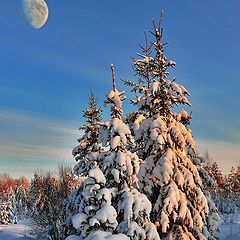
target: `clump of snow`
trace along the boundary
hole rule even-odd
[[[106,232],[101,231],[97,231],[92,233],[85,239],[88,240],[130,240],[130,238],[123,234],[113,234]]]
[[[97,167],[98,168],[91,169],[89,172],[89,178],[95,179],[93,180],[97,183],[100,183],[105,184],[106,182],[105,176],[104,175],[101,170]]]

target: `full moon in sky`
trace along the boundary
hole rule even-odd
[[[24,12],[28,21],[32,27],[36,29],[40,29],[46,22],[48,18],[49,10],[48,12],[48,7],[45,1],[43,0],[22,0]]]

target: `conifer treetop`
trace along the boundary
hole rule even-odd
[[[137,104],[140,112],[144,112],[153,115],[157,114],[163,116],[168,117],[173,115],[172,109],[180,104],[186,104],[191,106],[186,96],[191,94],[182,86],[176,83],[176,78],[169,79],[169,68],[175,67],[176,63],[175,61],[168,60],[164,52],[164,47],[167,43],[162,41],[163,35],[163,31],[162,24],[163,14],[161,14],[160,20],[157,25],[153,19],[153,31],[149,31],[153,39],[154,40],[149,41],[145,31],[145,46],[140,45],[142,52],[137,54],[139,59],[132,58],[133,62],[133,68],[135,73],[138,77],[138,84],[131,81],[124,81],[125,85],[132,87],[132,91],[140,93],[140,95],[136,100],[132,100],[132,104]]]
[[[113,89],[109,92],[107,96],[107,100],[104,102],[105,106],[112,105],[111,108],[111,116],[115,118],[121,119],[122,115],[122,103],[126,98],[126,97],[122,95],[124,95],[124,91],[120,92],[117,90],[115,80],[115,75],[114,66],[112,63],[110,66],[112,74],[112,83]]]
[[[130,239],[155,240],[160,240],[155,226],[150,220],[151,204],[145,195],[139,192],[135,187],[138,183],[137,175],[139,171],[141,161],[136,154],[130,151],[131,147],[134,146],[134,141],[129,128],[122,120],[122,102],[125,98],[123,96],[124,92],[119,92],[116,87],[115,80],[114,66],[111,64],[112,76],[112,84],[113,88],[107,96],[107,105],[112,104],[111,113],[112,116],[110,120],[102,124],[101,123],[99,141],[103,147],[107,146],[109,150],[105,152],[106,155],[101,165],[105,177],[107,181],[106,186],[111,189],[115,189],[115,195],[113,203],[118,213],[118,225],[117,229],[118,233],[126,234]]]
[[[80,176],[81,175],[85,175],[88,171],[85,169],[91,167],[93,161],[89,162],[90,159],[94,152],[98,152],[100,151],[100,147],[98,146],[99,126],[99,122],[101,121],[101,117],[102,109],[98,108],[98,98],[96,98],[92,90],[92,88],[88,97],[89,99],[89,106],[84,111],[83,109],[83,113],[82,117],[86,119],[86,123],[81,126],[80,126],[79,130],[85,131],[81,138],[78,139],[79,145],[74,148],[72,152],[73,156],[74,156],[76,161],[78,162],[74,168],[75,174]]]
[[[153,205],[152,220],[158,228],[158,233],[162,239],[216,239],[210,237],[212,234],[212,229],[208,223],[212,220],[217,229],[218,223],[218,218],[214,208],[203,190],[203,183],[200,174],[202,162],[197,153],[191,131],[187,127],[190,122],[191,116],[188,112],[184,110],[177,112],[175,107],[184,104],[191,106],[187,98],[189,94],[185,88],[169,77],[169,68],[175,67],[176,63],[168,60],[164,52],[164,47],[166,43],[162,42],[163,32],[161,25],[162,23],[162,15],[158,24],[153,21],[152,42],[146,38],[146,46],[142,47],[142,53],[138,54],[139,59],[133,59],[133,67],[138,78],[138,83],[133,83],[129,81],[125,81],[125,85],[131,86],[139,95],[133,103],[138,105],[138,112],[133,118],[133,128],[136,142],[138,147],[137,152],[138,156],[144,161],[137,176],[142,190],[149,198]]]
[[[101,121],[101,117],[102,109],[98,108],[97,104],[98,100],[97,96],[96,98],[93,91],[92,92],[92,88],[90,88],[90,94],[88,95],[89,101],[89,107],[84,110],[83,111],[83,118],[85,118],[87,124],[80,126],[79,130],[91,131],[92,129],[92,127],[94,127]]]

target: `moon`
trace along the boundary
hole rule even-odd
[[[47,4],[46,3],[44,0],[22,0],[23,5],[23,9],[28,22],[33,28],[38,29],[39,29],[44,26],[48,18],[49,13]]]

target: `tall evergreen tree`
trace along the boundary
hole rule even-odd
[[[34,176],[30,183],[29,194],[29,209],[30,213],[34,214],[34,213],[41,204],[42,198],[42,184],[41,177],[39,173],[36,172],[35,171]]]
[[[138,84],[127,80],[125,84],[132,87],[133,91],[139,93],[138,99],[131,101],[138,106],[138,113],[133,115],[135,120],[132,124],[135,134],[135,139],[138,147],[137,150],[138,155],[144,160],[139,174],[140,186],[142,190],[149,198],[153,205],[152,218],[158,229],[161,239],[215,239],[214,232],[217,227],[219,219],[216,212],[209,220],[210,203],[204,193],[204,186],[201,178],[202,166],[202,160],[198,155],[195,147],[195,143],[188,125],[190,124],[191,116],[187,111],[183,110],[179,112],[175,112],[181,104],[191,106],[187,98],[189,93],[184,87],[177,83],[175,78],[169,79],[169,68],[173,67],[177,64],[173,61],[169,61],[164,53],[164,48],[165,44],[162,40],[162,35],[163,31],[161,26],[162,16],[157,27],[153,20],[154,29],[152,33],[153,40],[150,44],[146,36],[146,46],[142,48],[143,52],[138,54],[141,59],[133,59],[134,68],[135,72],[138,77]]]
[[[75,158],[77,162],[74,167],[74,171],[77,176],[82,177],[88,177],[89,171],[96,168],[99,164],[101,156],[101,153],[104,149],[98,144],[99,128],[99,123],[101,119],[101,115],[102,111],[98,106],[98,100],[91,89],[88,97],[89,101],[88,107],[84,110],[82,117],[87,121],[78,129],[84,132],[81,138],[78,139],[79,145],[73,149],[72,153]],[[84,189],[84,185],[80,185],[76,190],[71,193],[65,202],[66,207],[69,214],[63,227],[65,236],[68,236],[72,234],[77,234],[78,232],[72,223],[72,217],[79,213],[79,208],[82,203]]]
[[[12,188],[8,189],[7,189],[4,201],[3,202],[1,198],[0,205],[0,224],[6,224],[13,223],[17,223],[16,208],[15,194]]]
[[[129,149],[135,144],[129,128],[122,120],[122,103],[125,98],[124,96],[124,92],[118,91],[116,87],[114,69],[113,65],[111,65],[112,72],[113,88],[108,94],[104,105],[111,105],[111,114],[112,118],[108,121],[101,124],[99,142],[105,147],[109,149],[109,150],[105,152],[105,158],[102,164],[102,170],[107,180],[106,184],[108,188],[113,188],[115,193],[113,201],[113,205],[116,209],[118,213],[117,219],[118,221],[118,226],[117,231],[125,234],[132,239],[141,240],[145,239],[152,240],[158,240],[159,237],[155,227],[150,220],[151,204],[145,195],[139,192],[134,186],[138,184],[137,176],[141,161],[136,154],[129,151]]]
[[[23,186],[19,186],[18,188],[17,186],[16,193],[16,208],[18,213],[18,217],[19,215],[20,217],[26,215],[27,211],[27,202],[28,204],[27,198],[27,194],[25,188]]]
[[[96,100],[91,92],[89,104],[89,108],[85,110],[83,116],[87,119],[86,124],[79,128],[85,131],[85,133],[79,141],[80,145],[73,150],[73,154],[79,162],[75,168],[78,175],[87,177],[83,184],[84,185],[71,194],[68,203],[73,209],[68,219],[72,222],[73,227],[76,231],[68,231],[68,236],[70,232],[71,234],[66,240],[81,239],[91,240],[98,239],[119,239],[128,240],[129,238],[123,234],[114,234],[118,225],[117,218],[117,213],[115,209],[112,205],[112,200],[114,192],[114,189],[107,186],[107,181],[100,167],[102,164],[100,159],[104,156],[103,149],[98,143],[99,125],[101,110],[97,109]],[[71,198],[75,199],[72,202]]]

